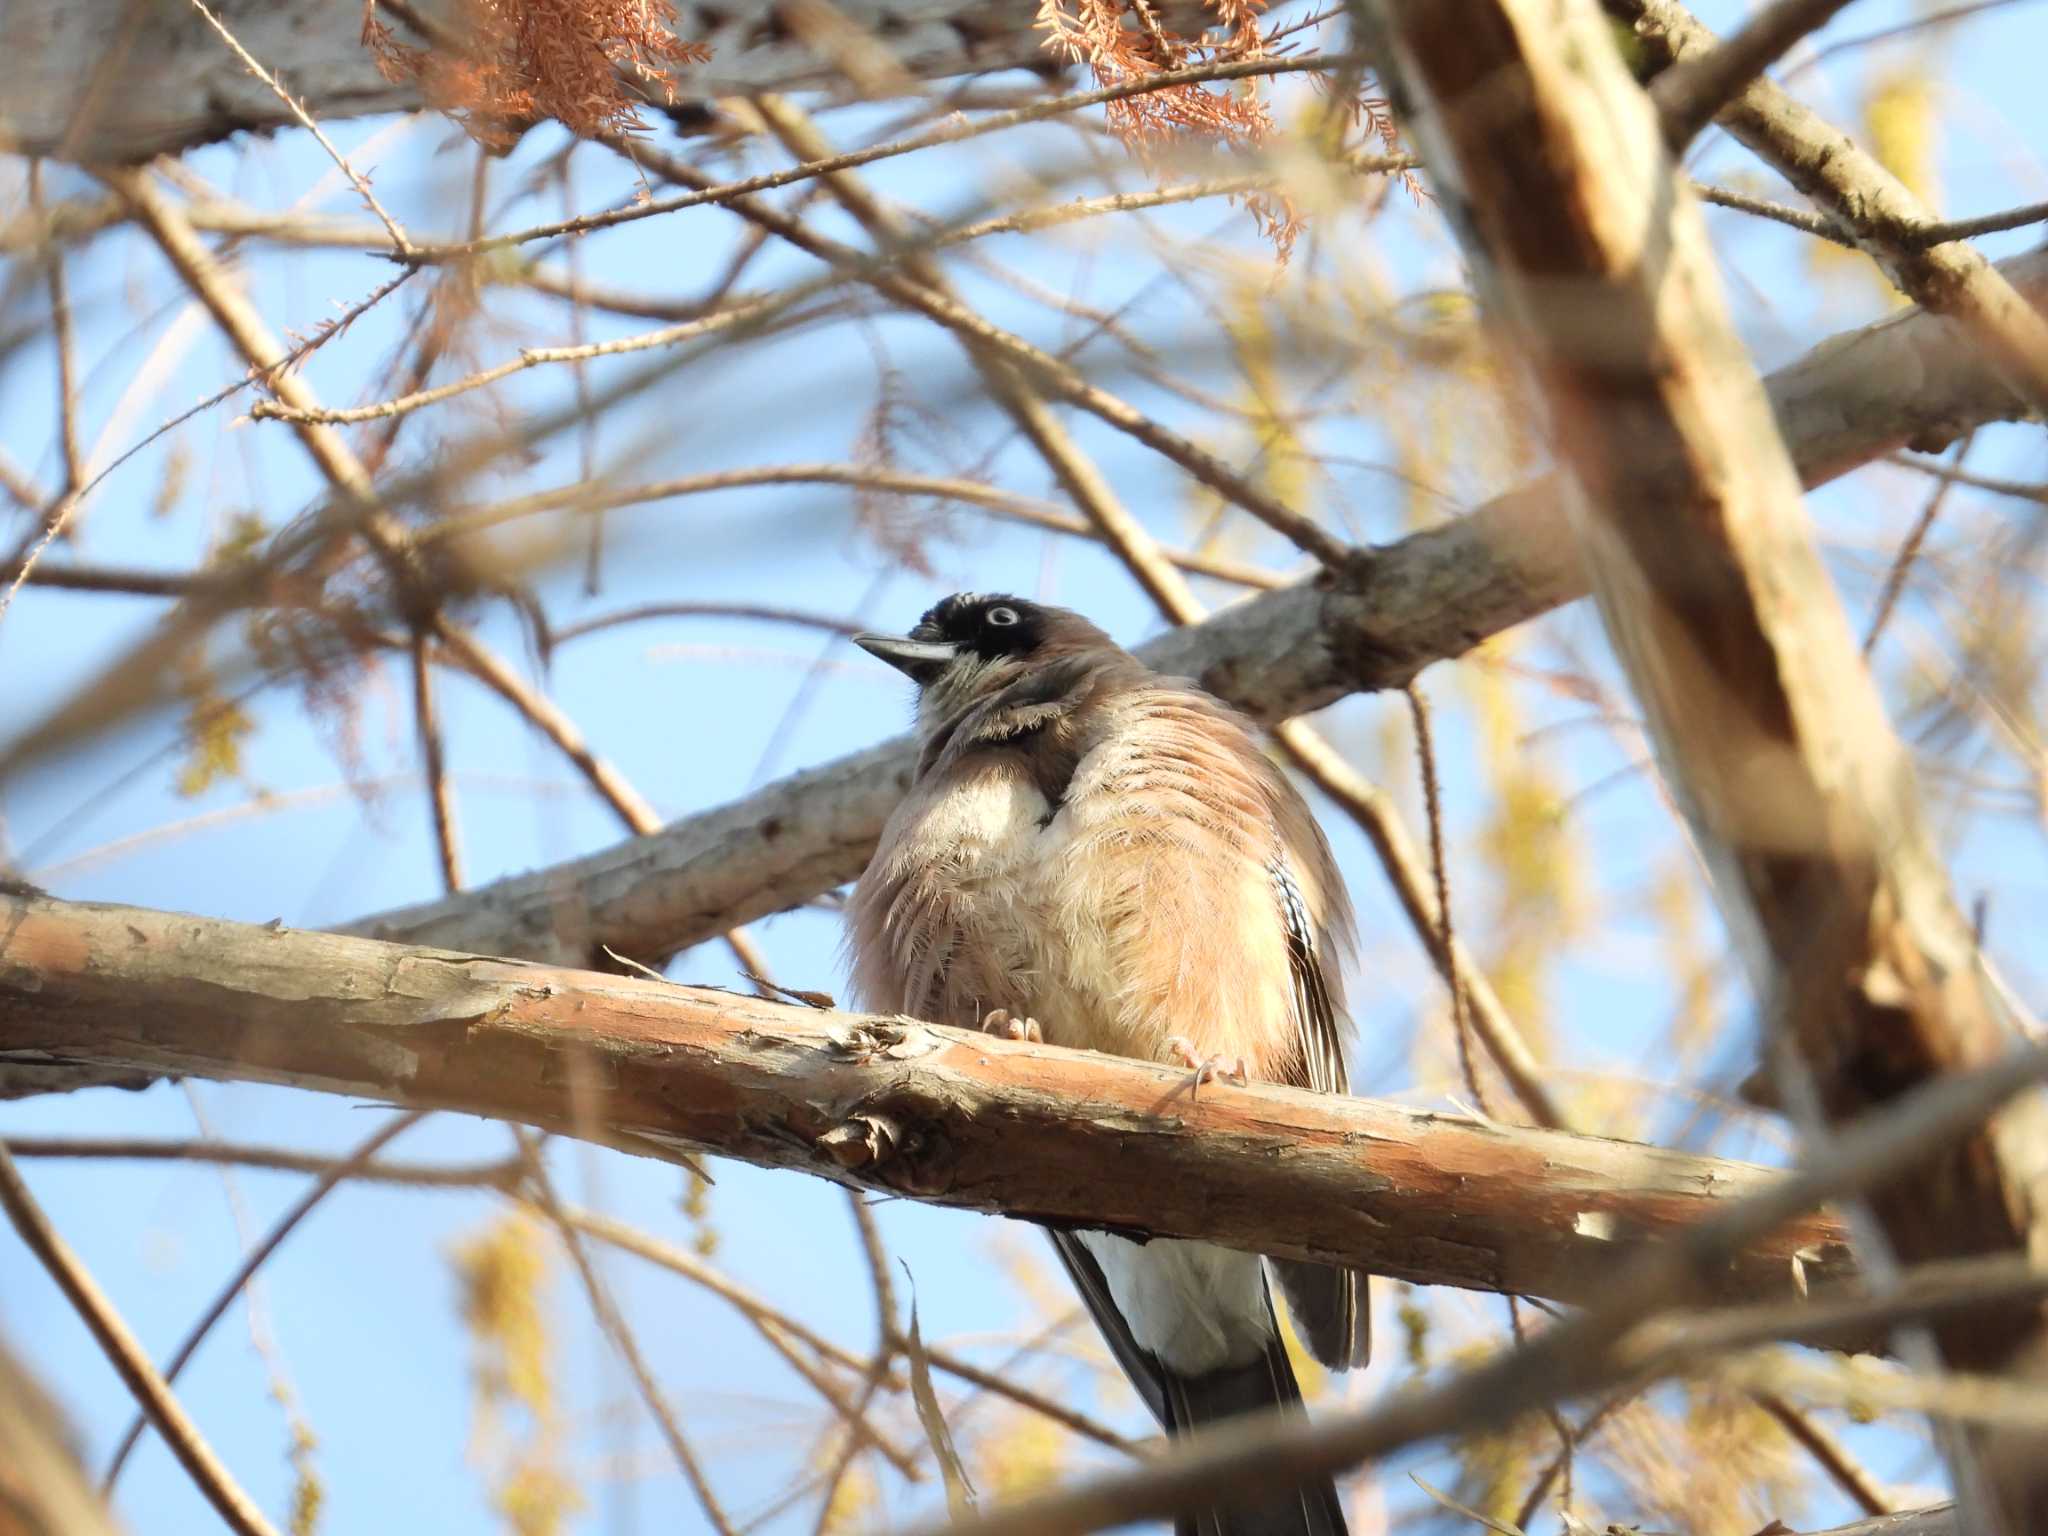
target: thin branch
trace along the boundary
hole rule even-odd
[[[247,70],[273,93],[330,157],[366,205],[386,228],[397,256],[407,256],[414,248],[403,230],[377,200],[365,177],[354,169],[309,113],[259,61],[252,56],[228,27],[200,0],[188,0]]]
[[[0,488],[24,510],[37,513],[48,504],[48,499],[21,468],[4,451],[0,449]]]
[[[1890,564],[1870,621],[1861,643],[1861,652],[1866,659],[1870,657],[1904,589],[1920,550],[1958,480],[1950,474],[1936,477],[1936,484]],[[1974,438],[1972,434],[1963,437],[1957,444],[1952,469],[1959,470]]]
[[[31,568],[26,560],[0,564],[0,581],[23,582],[50,589],[152,597],[182,598],[207,580],[206,573],[144,570],[110,566],[42,563]]]
[[[80,406],[77,381],[75,326],[65,275],[65,253],[58,247],[46,251],[47,275],[57,373],[60,439],[65,475],[61,496],[77,495],[87,478],[87,467],[80,437],[78,418]],[[29,170],[30,206],[40,213],[42,206],[42,161],[32,159]]]
[[[110,1302],[50,1223],[21,1177],[4,1141],[0,1141],[0,1201],[23,1241],[62,1290],[145,1413],[225,1523],[240,1536],[278,1536],[210,1448]]]
[[[1543,1069],[1490,982],[1460,938],[1451,934],[1448,958],[1439,940],[1445,928],[1426,861],[1389,796],[1350,766],[1320,735],[1291,720],[1274,733],[1298,768],[1354,820],[1369,841],[1410,924],[1448,987],[1464,996],[1471,1025],[1515,1095],[1537,1124],[1559,1129],[1568,1127],[1566,1119],[1545,1081]]]
[[[600,482],[562,487],[451,515],[420,530],[415,538],[424,546],[454,540],[512,521],[556,511],[591,512],[680,497],[755,486],[813,484],[846,486],[894,495],[935,497],[981,507],[1001,517],[1082,537],[1099,538],[1096,528],[1051,502],[1017,495],[974,479],[908,473],[860,464],[827,462],[790,464],[710,472],[639,485],[613,486]],[[1165,557],[1181,569],[1250,587],[1272,588],[1287,578],[1253,564],[1178,550],[1166,550]]]
[[[1878,1516],[1890,1513],[1893,1506],[1873,1482],[1868,1472],[1858,1464],[1806,1414],[1774,1392],[1757,1392],[1752,1394],[1755,1401],[1828,1475],[1867,1515]]]
[[[1419,774],[1423,792],[1437,921],[1433,932],[1423,936],[1425,947],[1433,949],[1440,974],[1445,978],[1451,994],[1453,1027],[1461,1075],[1481,1114],[1493,1117],[1487,1092],[1475,1068],[1470,1047],[1471,1026],[1463,972],[1456,960],[1457,937],[1453,922],[1439,780],[1428,701],[1413,682],[1404,691],[1412,718]],[[1519,1318],[1509,1297],[1510,1312],[1519,1332]],[[1512,1037],[1516,1045],[1522,1044],[1518,1032]]]
[[[1141,1455],[1144,1446],[1068,1405],[1025,1388],[1009,1376],[986,1370],[943,1348],[927,1345],[927,1354],[934,1367],[983,1390],[997,1394],[1082,1436],[1130,1455]]]
[[[1532,1485],[1512,1522],[1524,1530],[1531,1525],[1545,1499],[1561,1477],[1566,1478],[1566,1498],[1570,1492],[1569,1471],[1575,1451],[1617,1411],[1637,1395],[1637,1391],[1626,1389],[1608,1397],[1586,1413],[1569,1436],[1564,1438],[1557,1453]]]
[[[865,1442],[880,1451],[903,1476],[915,1482],[924,1476],[915,1455],[884,1435],[824,1367],[812,1363],[794,1344],[800,1341],[825,1358],[865,1374],[868,1367],[797,1320],[685,1252],[625,1224],[593,1212],[563,1206],[561,1218],[578,1231],[635,1254],[707,1288],[731,1304],[752,1325],[758,1334]]]
[[[1710,51],[1701,52],[1659,75],[1651,84],[1651,95],[1661,111],[1666,141],[1675,157],[1736,96],[1809,34],[1822,28],[1850,0],[1773,0],[1749,16],[1740,29]]]
[[[1190,84],[1337,69],[1352,61],[1344,55],[1225,61],[1139,77],[1100,88],[1071,93],[965,123],[954,123],[888,143],[805,162],[779,171],[726,183],[705,182],[689,192],[473,241],[416,246],[404,259],[418,263],[447,262],[510,246],[601,229],[702,205],[728,205],[759,193],[943,145],[953,144],[1104,104]]]
[[[1854,236],[1903,293],[1963,324],[2007,383],[2037,412],[2048,413],[2048,319],[2027,304],[1977,249],[1958,239],[1931,246],[1919,242],[1940,224],[1913,193],[1872,155],[1769,79],[1752,80],[1719,114],[1719,122]],[[1601,0],[1610,12],[1636,24],[1641,43],[1667,60],[1681,61],[1713,50],[1717,40],[1678,0]]]
[[[592,1262],[577,1228],[567,1220],[533,1138],[521,1131],[518,1140],[526,1159],[528,1174],[539,1207],[557,1231],[571,1259],[599,1325],[623,1360],[649,1413],[659,1429],[712,1529],[720,1536],[738,1536],[645,1359],[627,1321]]]
[[[1830,217],[1809,210],[1794,208],[1732,189],[1694,180],[1691,185],[1694,192],[1703,202],[1769,219],[1845,248],[1855,249],[1856,240]]]
[[[733,618],[791,625],[849,637],[865,627],[850,619],[768,604],[708,601],[644,603],[553,629],[548,636],[550,647],[557,647],[575,639],[628,625],[664,619],[702,617]]]
[[[1906,236],[1906,243],[1927,246],[1968,239],[2048,221],[2048,202],[2039,202],[1974,217],[1933,223]]]
[[[2048,483],[2020,482],[1988,477],[1965,471],[1957,467],[1902,453],[1894,453],[1886,456],[1885,462],[1940,480],[1956,483],[2001,496],[2048,506]]]
[[[175,1382],[199,1346],[255,1274],[283,1242],[332,1190],[370,1162],[390,1141],[425,1118],[427,1111],[412,1111],[393,1116],[347,1157],[321,1172],[311,1187],[274,1223],[262,1240],[250,1247],[240,1263],[175,1349],[162,1375],[166,1384]],[[110,1460],[102,1481],[103,1492],[109,1493],[148,1423],[156,1421],[145,1411],[130,1423]]]
[[[359,407],[333,408],[264,401],[253,403],[249,413],[255,419],[307,424],[344,425],[396,418],[486,387],[531,368],[567,364],[676,345],[739,329],[756,335],[762,323],[784,316],[793,325],[806,317],[790,315],[802,301],[822,294],[843,280],[832,276],[802,282],[787,290],[742,301],[710,315],[633,336],[580,345],[522,348],[518,357],[447,383]]]
[[[508,662],[437,613],[434,620],[434,635],[456,664],[498,695],[552,743],[631,830],[645,836],[662,826],[662,818],[610,762],[596,752],[576,725],[549,696],[532,687]]]
[[[359,1155],[341,1156],[221,1142],[167,1139],[13,1136],[7,1142],[16,1158],[90,1159],[195,1162],[233,1165],[299,1174],[327,1175],[331,1172],[350,1181],[433,1189],[506,1188],[522,1174],[524,1164],[511,1160],[460,1165],[409,1164],[359,1160]]]
[[[444,745],[438,715],[426,636],[415,633],[410,649],[411,675],[415,723],[427,797],[444,887],[450,894],[463,888],[459,834],[453,790],[446,771]]]

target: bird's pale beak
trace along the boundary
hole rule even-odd
[[[958,646],[948,642],[919,640],[906,637],[862,632],[852,637],[855,644],[920,683],[930,679],[958,654]]]

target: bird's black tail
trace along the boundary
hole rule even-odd
[[[1237,1417],[1301,1404],[1299,1389],[1278,1330],[1261,1358],[1242,1366],[1228,1368],[1197,1377],[1162,1372],[1166,1404],[1165,1427],[1170,1434],[1185,1433]],[[1346,1536],[1347,1528],[1332,1478],[1325,1476],[1287,1488],[1273,1489],[1248,1497],[1245,1501],[1183,1515],[1176,1520],[1176,1536]]]
[[[1049,1231],[1060,1258],[1123,1371],[1168,1434],[1182,1434],[1243,1415],[1285,1409],[1300,1412],[1301,1396],[1268,1296],[1269,1342],[1259,1359],[1195,1377],[1172,1371],[1136,1340],[1116,1304],[1097,1259],[1073,1231]],[[1269,1490],[1235,1504],[1201,1510],[1176,1519],[1176,1536],[1348,1536],[1333,1480],[1326,1476],[1291,1487]]]

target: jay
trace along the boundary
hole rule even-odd
[[[1339,952],[1352,943],[1349,906],[1329,848],[1302,797],[1260,749],[1250,722],[1190,682],[1158,675],[1078,614],[1005,595],[956,594],[935,605],[905,637],[861,634],[855,642],[917,683],[918,768],[848,906],[853,986],[870,1009],[1147,1060],[1188,1062],[1201,1080],[1222,1072],[1326,1092],[1345,1092]],[[1278,1280],[1301,1339],[1318,1360],[1339,1371],[1367,1360],[1370,1330],[1365,1276],[1344,1268],[1262,1257],[1204,1243],[1075,1230],[1052,1233],[1060,1258],[1121,1367],[1169,1435],[1301,1400],[1274,1313],[1268,1275]],[[1178,1536],[1344,1536],[1334,1484],[1325,1478],[1181,1517]]]

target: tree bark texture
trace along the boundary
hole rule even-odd
[[[1640,700],[1660,759],[1758,985],[1833,1120],[1847,1119],[1941,1073],[1987,1064],[2012,1050],[2018,1037],[1983,984],[1970,935],[1920,813],[1913,773],[1812,540],[1797,473],[1726,311],[1699,207],[1670,163],[1654,107],[1624,67],[1593,0],[1375,0],[1397,89],[1493,313],[1530,361],[1572,480],[1571,514],[1608,630]],[[2048,1115],[2037,1094],[2011,1104],[1981,1134],[1871,1195],[1889,1240],[1904,1262],[2014,1250],[2048,1257]],[[1994,1307],[1936,1325],[1946,1357],[1962,1367],[2037,1376],[2048,1366],[2048,1313],[2029,1303]],[[2048,1470],[2036,1457],[2001,1457],[2002,1493],[2018,1531],[2048,1520]]]
[[[900,738],[777,782],[736,803],[677,821],[659,834],[357,923],[351,932],[481,952],[589,965],[604,945],[651,963],[730,928],[796,906],[858,875],[909,778],[915,750]],[[1455,521],[1361,555],[1344,569],[1225,608],[1203,624],[1164,635],[1139,652],[1161,670],[1187,675],[1268,723],[1322,707],[1354,691],[1399,687],[1432,662],[1457,657],[1487,638],[1587,592],[1555,481],[1545,480],[1507,494]],[[1953,323],[1914,309],[1829,341],[1770,376],[1769,399],[1805,484],[1819,485],[1900,447],[1941,445],[1971,426],[2020,414],[2021,406]],[[2036,305],[2048,303],[2048,253],[2029,253],[2002,268]],[[1660,481],[1643,488],[1645,509],[1663,507],[1671,486]],[[1644,473],[1669,478],[1678,465],[1650,463]]]
[[[244,70],[187,0],[10,0],[5,14],[7,47],[0,51],[0,148],[91,163],[131,163],[225,138],[239,130],[269,131],[296,122],[277,95]],[[844,91],[846,80],[831,40],[842,18],[895,65],[861,72],[864,94],[896,77],[905,92],[946,77],[1013,68],[1057,69],[1034,22],[1036,5],[1013,0],[837,0],[815,28],[804,25],[805,8],[775,0],[680,0],[675,35],[712,47],[708,63],[680,67],[674,115],[684,124],[715,98],[766,91]],[[417,109],[423,105],[417,89],[386,80],[362,41],[360,0],[215,0],[211,7],[250,52],[320,120]],[[412,0],[378,12],[402,42],[417,46],[458,18],[453,0]],[[408,12],[426,26],[409,27]]]
[[[1756,1166],[1589,1137],[1487,1124],[1370,1101],[1263,1086],[1204,1085],[1195,1098],[1187,1071],[921,1024],[771,1003],[735,993],[133,908],[0,895],[0,1058],[24,1072],[42,1064],[273,1083],[524,1122],[670,1160],[699,1149],[934,1203],[1045,1221],[1212,1240],[1281,1256],[1342,1261],[1405,1280],[1592,1302],[1620,1262],[1777,1176]],[[1792,1224],[1708,1278],[1707,1294],[1732,1300],[1792,1299],[1799,1280],[1825,1287],[1850,1275],[1841,1226],[1822,1214]]]

